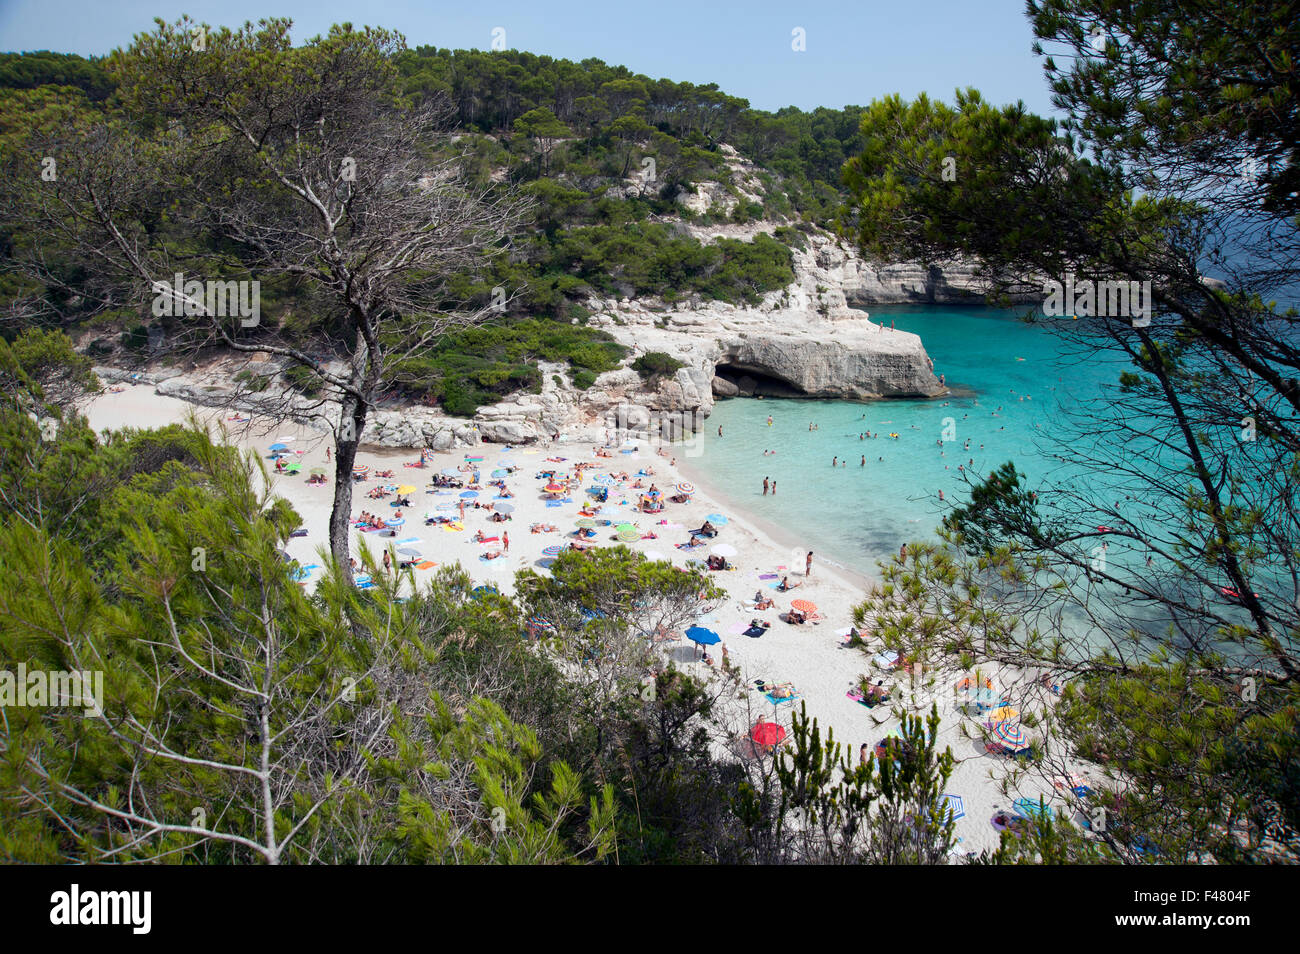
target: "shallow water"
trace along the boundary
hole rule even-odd
[[[1011,459],[1033,486],[1050,474],[1053,482],[1071,477],[1054,457],[1062,407],[1105,396],[1125,366],[1121,359],[1082,361],[1049,325],[1023,322],[1017,312],[979,308],[916,307],[873,310],[872,318],[918,334],[953,395],[935,400],[892,400],[867,403],[816,400],[738,399],[719,401],[704,431],[704,453],[690,464],[704,480],[753,513],[806,535],[810,547],[854,568],[873,574],[875,561],[896,552],[905,541],[931,539],[948,505],[965,498],[962,467],[982,474]],[[764,476],[776,482],[776,494],[763,495]],[[860,439],[867,430],[878,437]]]

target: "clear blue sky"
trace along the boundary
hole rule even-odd
[[[48,49],[91,56],[128,43],[134,34],[151,30],[154,16],[173,21],[183,13],[208,24],[234,26],[274,14],[293,18],[295,40],[307,39],[337,22],[383,26],[402,32],[410,45],[489,49],[493,27],[504,27],[508,47],[577,60],[593,56],[656,78],[713,83],[763,109],[861,104],[894,91],[910,98],[921,92],[950,101],[955,87],[976,86],[995,104],[1021,100],[1041,115],[1052,111],[1038,58],[1031,53],[1032,36],[1024,11],[1024,0],[875,0],[711,2],[707,0],[608,0],[604,2],[487,0],[411,0],[407,2],[201,0],[0,0],[0,51]],[[800,26],[806,33],[806,52],[791,50],[791,31]]]

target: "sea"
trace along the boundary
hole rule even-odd
[[[967,475],[983,475],[1010,460],[1033,487],[1079,479],[1104,480],[1106,475],[1073,473],[1056,457],[1067,434],[1077,439],[1066,412],[1094,406],[1118,389],[1120,375],[1129,365],[1125,357],[1084,354],[1050,322],[1025,320],[1026,311],[975,307],[905,306],[873,309],[871,319],[919,335],[952,395],[928,400],[890,399],[866,403],[834,400],[736,398],[718,401],[703,430],[702,451],[689,467],[705,483],[754,516],[797,533],[814,550],[855,571],[875,578],[877,561],[897,553],[905,542],[937,539],[935,531],[947,510],[968,498]]]

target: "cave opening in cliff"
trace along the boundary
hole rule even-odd
[[[741,396],[758,396],[791,398],[808,397],[807,393],[785,379],[757,370],[724,362],[716,365],[715,375],[734,386]]]

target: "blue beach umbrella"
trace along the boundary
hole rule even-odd
[[[494,585],[482,585],[474,587],[471,591],[471,598],[478,600],[489,594],[499,594],[499,589]]]
[[[269,449],[273,451],[277,451],[288,450],[288,445],[286,444],[277,442],[277,443],[270,445]]]
[[[720,642],[721,638],[717,633],[709,629],[697,626],[693,626],[684,631],[687,638],[699,645],[712,645]]]
[[[509,471],[502,469],[498,469],[491,472],[490,476],[494,478],[503,478],[509,476]]]
[[[475,498],[479,495],[477,491],[468,490],[460,493],[458,497],[466,499],[471,498]]]
[[[394,529],[399,528],[405,524],[405,518],[401,517],[393,517],[385,520],[385,525]]]
[[[706,519],[710,522],[719,525],[724,525],[729,523],[729,518],[724,515],[716,513],[707,515]]]
[[[942,794],[940,797],[940,810],[945,821],[950,817],[955,820],[965,816],[964,803],[961,796],[953,794]]]

